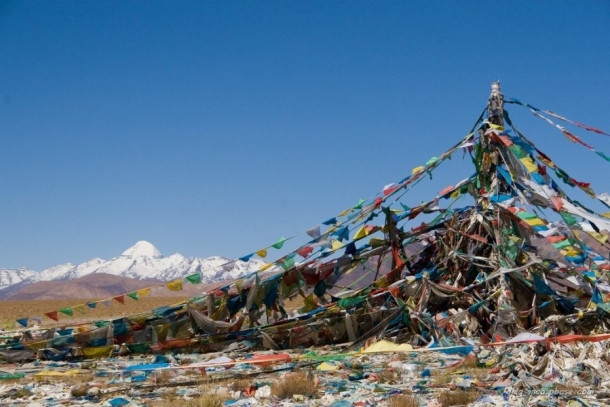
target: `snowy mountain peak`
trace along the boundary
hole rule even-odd
[[[150,257],[159,259],[163,257],[160,251],[152,244],[146,241],[139,241],[128,249],[124,251],[121,255],[126,257],[133,258],[146,257]]]
[[[239,261],[231,261],[223,257],[214,256],[203,259],[196,257],[186,257],[178,253],[165,257],[161,253],[154,245],[146,241],[139,241],[120,255],[109,260],[95,258],[80,264],[67,263],[49,268],[40,272],[24,269],[0,269],[0,300],[5,293],[12,292],[13,288],[19,289],[29,284],[44,281],[65,281],[79,278],[89,275],[99,273],[109,274],[138,280],[153,279],[164,281],[172,281],[196,273],[201,273],[202,283],[207,283],[238,278],[253,271],[259,270],[264,261],[257,259],[251,259],[247,262]]]

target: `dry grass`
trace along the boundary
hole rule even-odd
[[[164,407],[170,405],[173,407],[220,407],[224,406],[224,402],[229,399],[229,395],[210,392],[195,397],[189,400],[185,400],[174,397],[167,397],[161,402],[157,403],[153,403],[153,406],[158,407]]]
[[[23,399],[29,397],[31,394],[31,392],[23,388],[19,389],[18,389],[13,393],[10,396],[11,399]]]
[[[211,393],[209,394],[205,394],[191,400],[188,400],[184,405],[184,407],[223,407],[224,403],[228,398],[227,396],[220,394]]]
[[[251,380],[245,379],[235,379],[235,380],[231,382],[228,386],[229,389],[233,391],[244,391],[244,389],[247,389],[253,386],[253,382]]]
[[[434,383],[442,385],[451,383],[455,377],[467,375],[479,380],[484,379],[488,374],[488,368],[477,366],[475,358],[468,358],[459,366],[454,368],[444,369],[432,370],[432,378]]]
[[[40,384],[63,384],[76,386],[79,385],[86,385],[88,382],[93,381],[94,377],[92,373],[80,373],[75,375],[55,376],[34,376],[35,381]]]
[[[171,372],[168,370],[164,370],[155,374],[154,379],[155,383],[162,386],[163,385],[168,384],[173,376]]]
[[[419,407],[419,401],[414,397],[410,395],[406,395],[401,395],[395,396],[388,399],[388,407]]]
[[[441,392],[438,398],[439,403],[444,407],[455,406],[464,406],[469,404],[473,402],[479,398],[480,394],[479,392],[472,390],[465,391],[459,390],[453,391],[445,391]]]
[[[186,400],[172,392],[172,393],[165,394],[161,400],[154,402],[151,405],[155,407],[164,407],[168,406],[177,407],[223,407],[225,401],[230,399],[229,394],[225,391],[209,385],[202,387],[203,394],[197,395],[190,399]]]
[[[460,366],[461,369],[474,369],[481,368],[477,365],[477,361],[476,358],[471,356],[464,359],[463,363]]]
[[[318,381],[311,372],[298,372],[287,375],[283,378],[273,383],[271,387],[271,394],[281,399],[290,398],[297,394],[307,396],[315,396],[317,391]]]
[[[87,395],[87,390],[88,392],[89,386],[86,384],[78,384],[74,386],[73,386],[70,391],[71,396],[74,397],[78,398],[79,397],[83,397]]]
[[[127,297],[125,299],[125,306],[113,300],[108,308],[101,303],[98,303],[96,308],[92,309],[85,306],[87,314],[81,314],[75,310],[72,317],[59,313],[60,322],[58,323],[46,317],[42,317],[43,325],[48,327],[57,326],[62,326],[88,322],[103,319],[117,318],[123,316],[146,312],[161,306],[175,304],[186,299],[188,297],[155,297],[151,296],[142,298],[137,301]],[[43,315],[44,313],[57,310],[61,308],[75,306],[96,300],[92,299],[62,299],[60,300],[0,301],[0,321],[15,320],[16,318]]]
[[[398,373],[394,370],[390,369],[387,369],[376,373],[378,380],[379,383],[387,383],[391,384],[396,382],[399,378],[399,377]]]

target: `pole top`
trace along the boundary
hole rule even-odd
[[[488,109],[488,120],[492,123],[503,127],[504,98],[500,90],[500,81],[496,81],[491,83],[491,93],[489,98]]]

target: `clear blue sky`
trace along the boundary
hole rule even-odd
[[[504,94],[610,131],[610,2],[511,2],[507,4],[467,2],[325,2],[0,1],[0,267],[27,267],[38,270],[64,262],[81,262],[94,257],[112,258],[138,240],[149,240],[165,254],[240,256],[316,224],[380,190],[386,184],[398,180],[432,156],[439,154],[467,133],[486,102],[491,81],[501,79]],[[592,182],[597,192],[609,191],[608,164],[520,109],[509,107],[519,127],[576,178]],[[609,154],[610,137],[576,131],[584,139]],[[470,174],[467,161],[436,181],[451,183]],[[413,193],[415,203],[439,190],[422,187]]]

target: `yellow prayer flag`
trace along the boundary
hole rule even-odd
[[[534,161],[529,157],[525,157],[520,159],[521,163],[525,166],[530,173],[537,172],[538,168]]]
[[[538,218],[533,218],[535,219],[526,219],[525,221],[528,225],[533,226],[544,226],[545,224],[542,220]]]
[[[137,293],[138,297],[144,297],[150,294],[151,290],[151,288],[149,287],[138,290]]]
[[[350,213],[352,210],[352,208],[349,208],[345,210],[338,214],[337,217],[341,217],[346,215]]]
[[[268,264],[261,265],[259,269],[259,271],[265,271],[273,267],[274,263],[266,263]]]
[[[366,229],[365,226],[362,226],[355,234],[353,238],[355,240],[360,239],[367,236],[368,234]]]
[[[264,258],[267,256],[267,251],[266,249],[262,249],[256,252],[256,253],[259,257]]]
[[[412,174],[415,174],[420,172],[424,170],[426,168],[423,166],[419,166],[414,168],[413,167]]]
[[[318,365],[316,369],[322,371],[335,371],[340,369],[339,366],[328,364],[330,363],[324,362],[319,365]]]
[[[14,329],[16,324],[15,321],[7,321],[9,322],[5,322],[2,324],[2,328],[5,330],[9,330]]]
[[[605,244],[608,240],[608,235],[604,233],[600,233],[591,231],[592,232],[587,232],[587,233],[602,244]]]
[[[183,288],[183,281],[182,279],[178,279],[178,280],[171,281],[166,283],[166,286],[172,291],[181,291]]]
[[[344,246],[345,245],[341,242],[335,240],[335,241],[332,242],[332,250],[334,251],[338,250]]]
[[[506,129],[503,126],[494,124],[495,123],[487,122],[488,125],[493,129],[501,131],[503,131]]]
[[[85,314],[86,314],[85,304],[80,304],[80,305],[75,306],[72,308],[80,313]]]

